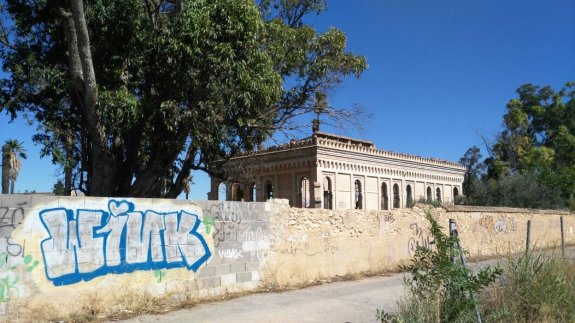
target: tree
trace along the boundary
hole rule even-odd
[[[482,156],[480,150],[477,146],[473,146],[466,151],[463,157],[459,160],[459,164],[465,167],[464,181],[462,187],[464,195],[473,196],[473,188],[475,184],[479,181],[482,175],[485,168],[484,164],[481,162]]]
[[[58,181],[54,184],[52,192],[56,195],[59,196],[69,196],[68,192],[66,192],[64,183],[61,182],[63,181]]]
[[[504,119],[504,130],[497,136],[495,144],[490,148],[490,156],[483,163],[487,169],[481,181],[475,181],[476,185],[471,181],[464,182],[464,193],[466,184],[469,192],[467,202],[473,204],[542,208],[575,208],[575,83],[568,83],[557,92],[548,86],[542,87],[526,84],[517,89],[518,97],[509,101]],[[479,150],[473,146],[460,161],[470,165],[480,159]]]
[[[4,0],[3,12],[14,21],[12,29],[3,26],[0,41],[4,44],[0,57],[9,76],[1,82],[0,106],[14,117],[22,113],[30,113],[41,125],[35,141],[44,144],[43,154],[52,156],[54,162],[64,165],[66,191],[70,183],[88,195],[108,196],[175,197],[182,192],[193,170],[203,170],[213,175],[221,174],[221,163],[240,152],[249,151],[278,131],[292,129],[297,116],[313,111],[317,93],[328,94],[348,75],[359,76],[367,66],[363,57],[346,52],[344,33],[334,28],[320,35],[304,23],[304,16],[325,10],[325,1],[315,0],[260,1],[257,5],[249,0],[185,0],[181,1],[123,0],[108,2]],[[331,108],[329,116],[344,117],[349,114],[343,109]]]
[[[20,158],[25,159],[27,158],[26,151],[23,147],[23,143],[13,139],[11,139],[6,141],[2,148],[2,194],[14,194],[14,189],[16,180],[19,174],[21,167],[21,162]]]

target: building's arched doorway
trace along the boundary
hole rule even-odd
[[[309,208],[311,204],[310,199],[310,181],[308,177],[302,177],[300,181],[300,206],[303,208]]]
[[[426,195],[426,199],[427,203],[431,204],[433,202],[432,189],[429,185],[427,188]]]
[[[227,186],[226,182],[221,182],[218,186],[218,201],[226,201],[227,199]]]
[[[382,183],[381,188],[381,209],[384,210],[388,210],[389,208],[389,203],[388,188],[386,183]]]
[[[438,203],[441,203],[442,201],[441,191],[439,187],[437,188],[436,189],[436,199]]]
[[[274,188],[272,183],[271,180],[267,180],[265,186],[265,190],[266,196],[265,194],[266,200],[273,198],[273,194]]]
[[[355,190],[355,209],[362,209],[363,207],[363,201],[362,188],[361,181],[359,180],[355,180],[354,186]]]
[[[414,203],[413,198],[413,194],[411,185],[407,184],[409,185],[406,185],[406,207],[412,207]]]
[[[393,208],[395,209],[400,208],[400,191],[399,186],[397,183],[393,185]]]
[[[331,178],[327,177],[324,177],[323,186],[323,208],[326,209],[333,209],[333,198],[332,183]]]

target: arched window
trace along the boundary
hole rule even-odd
[[[429,185],[427,188],[426,194],[427,193],[426,195],[427,203],[431,204],[433,200],[432,191],[432,189]]]
[[[381,188],[381,195],[382,193],[381,200],[381,206],[382,210],[388,210],[389,206],[388,188],[386,183],[382,183]]]
[[[244,194],[243,190],[240,185],[239,183],[236,183],[232,184],[232,193],[231,200],[236,201],[242,201],[244,196],[243,194]]]
[[[355,185],[355,209],[362,209],[363,207],[363,202],[362,189],[360,180],[355,180],[354,187]]]
[[[323,187],[323,208],[326,209],[333,209],[333,200],[332,183],[330,178],[326,176],[325,178],[324,176]]]
[[[227,186],[225,182],[221,182],[218,186],[218,200],[221,201],[226,201],[227,199]]]
[[[436,198],[437,202],[441,203],[442,200],[441,195],[441,191],[439,187],[437,188],[436,189]]]
[[[407,185],[406,188],[406,207],[412,207],[413,205],[413,197],[411,185]]]
[[[459,195],[459,189],[456,187],[454,187],[453,190],[453,203],[456,204],[457,202],[457,198]]]
[[[250,201],[254,202],[257,201],[257,197],[256,184],[255,182],[252,182],[250,186]]]
[[[265,185],[266,191],[266,200],[273,198],[273,185],[271,181],[272,180],[268,180]]]
[[[394,209],[399,208],[400,208],[400,191],[399,186],[397,183],[393,185],[393,207]]]
[[[300,204],[302,208],[309,208],[310,206],[310,181],[308,177],[303,177],[300,181],[300,188],[301,204]]]

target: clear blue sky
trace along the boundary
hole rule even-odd
[[[492,138],[500,129],[507,101],[515,96],[515,89],[525,83],[548,85],[558,88],[568,81],[575,81],[575,1],[571,0],[417,0],[358,0],[354,1],[330,0],[328,11],[317,17],[311,17],[307,20],[320,31],[335,25],[347,34],[349,50],[367,57],[369,68],[359,80],[350,77],[331,95],[330,104],[338,106],[363,105],[374,117],[366,121],[366,130],[360,135],[374,142],[378,148],[388,150],[457,161],[470,146],[477,145],[484,151],[481,136]],[[13,137],[24,142],[29,154],[16,184],[16,190],[50,191],[56,179],[57,167],[52,165],[49,158],[39,159],[39,147],[33,146],[31,137],[36,130],[21,119],[8,125],[8,117],[2,113],[0,117],[0,142]],[[206,175],[194,173],[195,186],[190,198],[205,199],[210,186]],[[341,135],[357,135],[351,131]]]

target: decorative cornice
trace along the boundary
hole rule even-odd
[[[461,184],[464,179],[460,176],[450,176],[438,174],[432,174],[408,170],[403,170],[389,167],[385,167],[365,165],[359,165],[355,163],[341,161],[327,160],[318,160],[317,165],[325,170],[337,172],[341,171],[353,173],[362,173],[379,176],[383,176],[393,178],[402,178],[407,180],[418,181],[444,182],[449,183]]]
[[[266,155],[286,152],[303,148],[314,147],[322,147],[342,151],[353,152],[378,157],[382,157],[399,161],[404,161],[426,165],[446,167],[460,171],[464,171],[466,168],[454,162],[434,158],[430,158],[413,155],[382,150],[378,150],[372,142],[361,140],[319,132],[311,136],[300,140],[293,140],[283,145],[273,146],[263,150],[257,151],[247,152],[230,159],[230,163],[236,163],[241,159]]]

